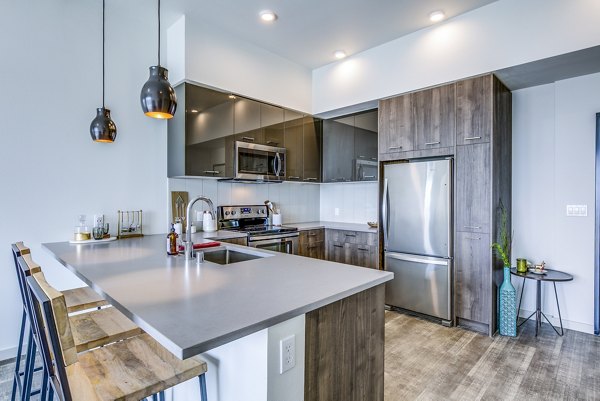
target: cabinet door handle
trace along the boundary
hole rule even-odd
[[[366,248],[356,248],[360,251],[367,251],[370,249]]]
[[[220,172],[221,171],[211,170],[205,170],[204,173],[207,174],[219,174]]]
[[[374,175],[368,176],[364,175],[366,176],[361,177],[365,179],[371,179],[376,177]]]
[[[280,142],[272,141],[267,141],[266,144],[269,145],[278,145],[279,143]]]
[[[308,233],[308,236],[311,237],[317,236],[317,234],[315,233]]]
[[[387,149],[391,150],[402,149],[402,146],[392,146]]]
[[[255,140],[255,138],[251,137],[250,137],[245,136],[241,138],[246,141],[250,141],[254,142]]]
[[[481,229],[481,227],[479,226],[464,226],[465,229]]]
[[[364,159],[365,157],[366,156],[359,155],[358,158]]]
[[[371,157],[370,159],[374,161],[375,161],[379,160],[375,157]]]
[[[439,141],[435,142],[426,142],[425,145],[436,145],[442,143]]]
[[[356,234],[345,234],[346,237],[356,237]]]
[[[466,237],[466,239],[473,240],[481,240],[481,237]]]
[[[343,246],[341,245],[334,245],[336,244],[332,245],[337,248],[343,248]]]
[[[473,137],[465,137],[464,140],[476,140],[481,139],[481,136],[477,136]]]
[[[298,176],[288,176],[288,179],[293,180],[298,180],[301,178]]]
[[[317,178],[311,177],[307,177],[309,178],[305,178],[304,181],[317,181]]]
[[[311,246],[308,246],[307,249],[312,249],[319,248],[319,245],[315,245]]]

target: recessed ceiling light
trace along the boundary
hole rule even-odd
[[[347,56],[345,52],[342,50],[338,50],[334,52],[334,56],[338,59],[342,59],[346,57]]]
[[[198,110],[194,109],[191,109],[190,112],[193,113],[198,113]]]
[[[443,11],[439,10],[437,11],[435,11],[429,14],[429,17],[432,22],[437,22],[442,21],[445,17],[445,15]]]
[[[272,22],[276,20],[277,18],[277,16],[273,11],[269,10],[263,10],[265,11],[261,11],[260,14],[261,19],[265,22]]]
[[[236,99],[236,96],[232,94],[231,94],[227,97],[230,99]]]

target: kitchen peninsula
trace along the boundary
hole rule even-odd
[[[186,359],[300,315],[305,315],[304,400],[317,400],[328,394],[324,399],[357,400],[364,399],[383,400],[384,283],[393,277],[392,273],[227,244],[223,248],[259,258],[223,265],[210,262],[210,257],[202,264],[185,260],[182,255],[175,257],[165,255],[165,235],[150,235],[144,237],[90,245],[73,245],[63,242],[43,245],[55,258],[178,357]],[[202,243],[206,234],[198,233],[193,236],[193,242]]]

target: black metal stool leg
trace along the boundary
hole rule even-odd
[[[536,284],[536,323],[535,338],[536,336],[537,338],[539,329],[541,329],[541,314],[542,316],[541,307],[541,281],[538,280]]]

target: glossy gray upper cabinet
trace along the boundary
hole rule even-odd
[[[236,135],[235,140],[253,143],[264,143],[264,134],[261,128],[261,121],[260,117],[261,109],[261,103],[253,100],[240,97],[235,99],[234,118],[234,132]]]
[[[185,83],[175,88],[180,104],[180,110],[173,119],[168,120],[168,177],[190,176],[227,177],[233,175],[233,149],[229,150],[227,145],[228,139],[233,133],[234,121],[234,103],[229,94]]]
[[[348,182],[353,180],[354,166],[354,126],[348,123],[347,119],[343,118],[342,119],[328,120],[323,120],[323,182]]]
[[[304,114],[290,110],[285,110],[284,115],[284,140],[283,144],[286,149],[286,180],[291,181],[301,181],[304,179],[303,168],[304,149],[303,144],[303,122]]]
[[[322,120],[309,116],[305,116],[303,120],[303,133],[302,137],[303,157],[303,181],[308,182],[321,182],[322,140]]]
[[[261,106],[260,118],[262,131],[263,129],[264,144],[270,146],[283,147],[284,139],[284,108],[262,103]]]

